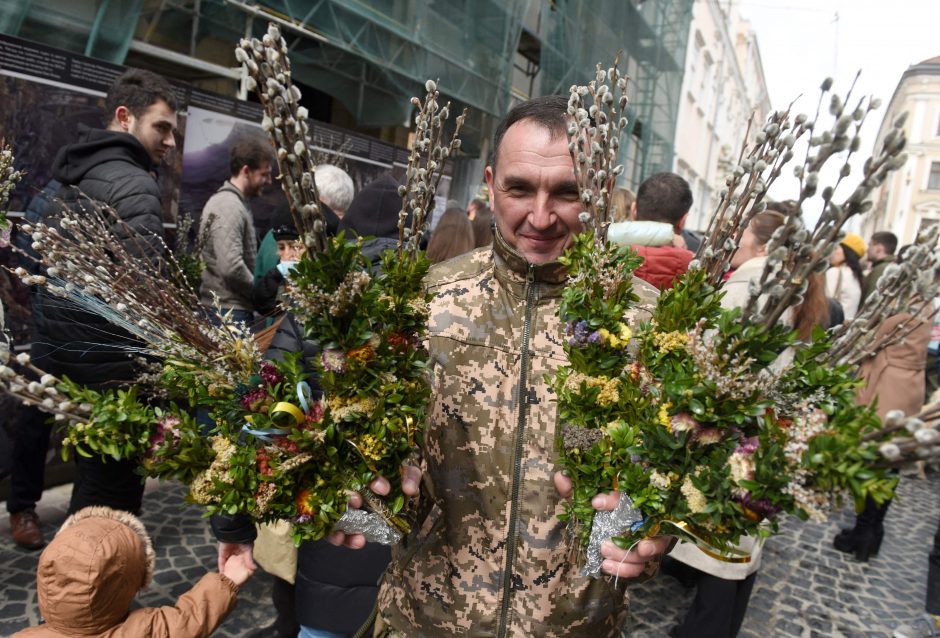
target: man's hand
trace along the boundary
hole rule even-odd
[[[420,469],[414,466],[402,466],[402,492],[409,497],[414,497],[418,495],[422,473]],[[334,531],[325,538],[329,543],[339,546],[345,546],[352,549],[360,549],[366,545],[366,538],[361,534],[349,534],[339,531]],[[380,476],[370,483],[369,488],[372,492],[380,496],[388,495],[390,491],[390,485],[387,479]],[[361,496],[356,493],[351,493],[347,505],[351,509],[360,509],[364,505]]]
[[[604,573],[623,578],[635,578],[648,573],[650,568],[655,566],[664,552],[668,549],[673,539],[669,536],[659,536],[640,541],[629,551],[621,549],[608,539],[601,546],[601,554],[605,559],[601,567]],[[595,495],[591,503],[596,510],[605,511],[613,511],[619,504],[620,492]],[[559,472],[554,475],[554,485],[563,498],[569,498],[574,490],[571,479]]]
[[[256,570],[256,566],[253,560],[252,549],[252,544],[247,544],[220,542],[218,550],[218,572],[225,573],[226,564],[232,556],[240,556],[246,567],[252,571]]]
[[[670,536],[656,536],[639,542],[628,551],[621,549],[609,540],[601,544],[601,554],[605,559],[601,566],[601,570],[605,573],[620,578],[636,578],[643,575],[653,575],[661,557],[668,548],[674,539]],[[595,495],[592,501],[592,506],[598,511],[613,511],[618,507],[621,495],[617,491],[608,493]]]

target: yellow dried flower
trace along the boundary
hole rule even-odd
[[[662,353],[667,353],[677,349],[684,348],[688,341],[688,333],[677,331],[667,332],[668,333],[658,332],[653,333],[653,342]]]
[[[359,439],[359,443],[358,448],[363,457],[377,461],[382,459],[386,450],[384,443],[371,434],[364,434]]]
[[[624,343],[628,342],[632,339],[633,335],[632,331],[625,323],[621,322],[617,324],[619,329],[618,335],[619,339]]]
[[[565,386],[567,390],[577,392],[583,383],[588,388],[601,388],[597,398],[599,405],[606,407],[619,401],[619,392],[620,380],[618,377],[610,378],[599,376],[594,377],[575,372],[572,372],[566,380]]]
[[[669,414],[669,411],[672,406],[672,402],[666,401],[660,405],[657,418],[661,425],[667,429],[672,434],[672,420]]]

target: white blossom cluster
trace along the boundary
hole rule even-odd
[[[439,101],[440,95],[435,81],[429,79],[425,84],[426,94],[423,101],[416,97],[411,98],[412,105],[416,107],[414,139],[405,173],[405,183],[397,189],[402,201],[402,207],[399,213],[399,255],[416,253],[426,229],[426,223],[433,209],[433,200],[442,176],[445,161],[456,153],[460,146],[459,132],[466,118],[466,110],[456,118],[454,131],[449,142],[445,141],[444,126],[450,115],[450,103],[440,106]],[[412,222],[406,224],[410,213]]]
[[[773,386],[777,379],[770,368],[762,367],[754,371],[755,360],[742,352],[735,352],[734,336],[727,337],[727,342],[718,332],[704,330],[702,321],[690,332],[686,348],[695,364],[697,373],[714,384],[716,397],[729,397],[733,399],[746,400]]]
[[[18,171],[14,169],[14,162],[15,158],[13,152],[12,147],[0,140],[0,213],[5,212],[10,197],[17,184],[22,177],[22,172]]]
[[[573,161],[575,178],[579,188],[582,207],[579,219],[584,227],[594,229],[596,243],[601,246],[605,241],[609,219],[609,197],[615,186],[617,177],[623,172],[623,166],[617,164],[621,137],[628,123],[625,112],[628,101],[627,92],[628,77],[621,74],[618,68],[619,53],[612,66],[604,71],[598,63],[594,79],[585,86],[572,85],[566,113],[571,117],[567,130],[569,141],[568,149]]]
[[[248,89],[256,91],[265,112],[261,126],[273,139],[283,189],[290,205],[293,216],[307,249],[313,253],[323,251],[327,243],[326,223],[320,208],[320,202],[314,178],[316,159],[311,151],[312,144],[309,138],[308,110],[299,104],[302,96],[298,87],[292,83],[287,44],[276,25],[271,24],[262,39],[242,39],[235,50],[236,58],[248,72]]]

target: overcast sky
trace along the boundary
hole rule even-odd
[[[826,76],[833,76],[839,86],[846,87],[858,69],[863,70],[858,85],[864,92],[878,95],[887,104],[902,73],[909,65],[940,55],[940,0],[736,0],[741,16],[750,19],[757,34],[769,90],[774,107],[781,108],[800,93],[815,98],[817,85]]]
[[[825,77],[832,76],[840,93],[844,94],[859,68],[861,73],[854,96],[874,95],[882,99],[883,105],[875,117],[870,117],[863,129],[863,150],[853,163],[853,173],[857,176],[864,158],[869,155],[884,112],[902,74],[910,65],[940,55],[940,0],[734,0],[741,16],[750,20],[757,36],[770,97],[774,109],[782,109],[802,94],[795,108],[797,112],[813,113],[819,95],[818,86]],[[773,197],[790,198],[799,191],[794,179],[785,173],[771,191]],[[815,223],[817,202],[803,209],[810,223]],[[822,183],[831,183],[824,174]]]

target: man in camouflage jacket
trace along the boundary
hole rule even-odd
[[[415,533],[396,552],[379,595],[379,634],[387,636],[566,636],[619,637],[626,614],[624,580],[651,576],[670,539],[645,541],[629,554],[605,542],[603,572],[621,579],[581,577],[576,561],[576,550],[557,517],[563,510],[562,493],[570,493],[570,480],[555,474],[556,404],[546,377],[564,363],[562,326],[556,315],[566,273],[557,260],[579,229],[579,191],[572,175],[566,136],[565,97],[538,98],[514,108],[497,131],[493,166],[486,169],[497,225],[495,244],[434,267],[428,279],[433,294],[429,342],[433,380],[429,430],[426,437],[421,511]],[[637,279],[634,284],[642,302],[654,301],[656,290]],[[595,496],[595,508],[614,509],[618,494]],[[358,537],[344,539],[352,547],[362,542]]]

